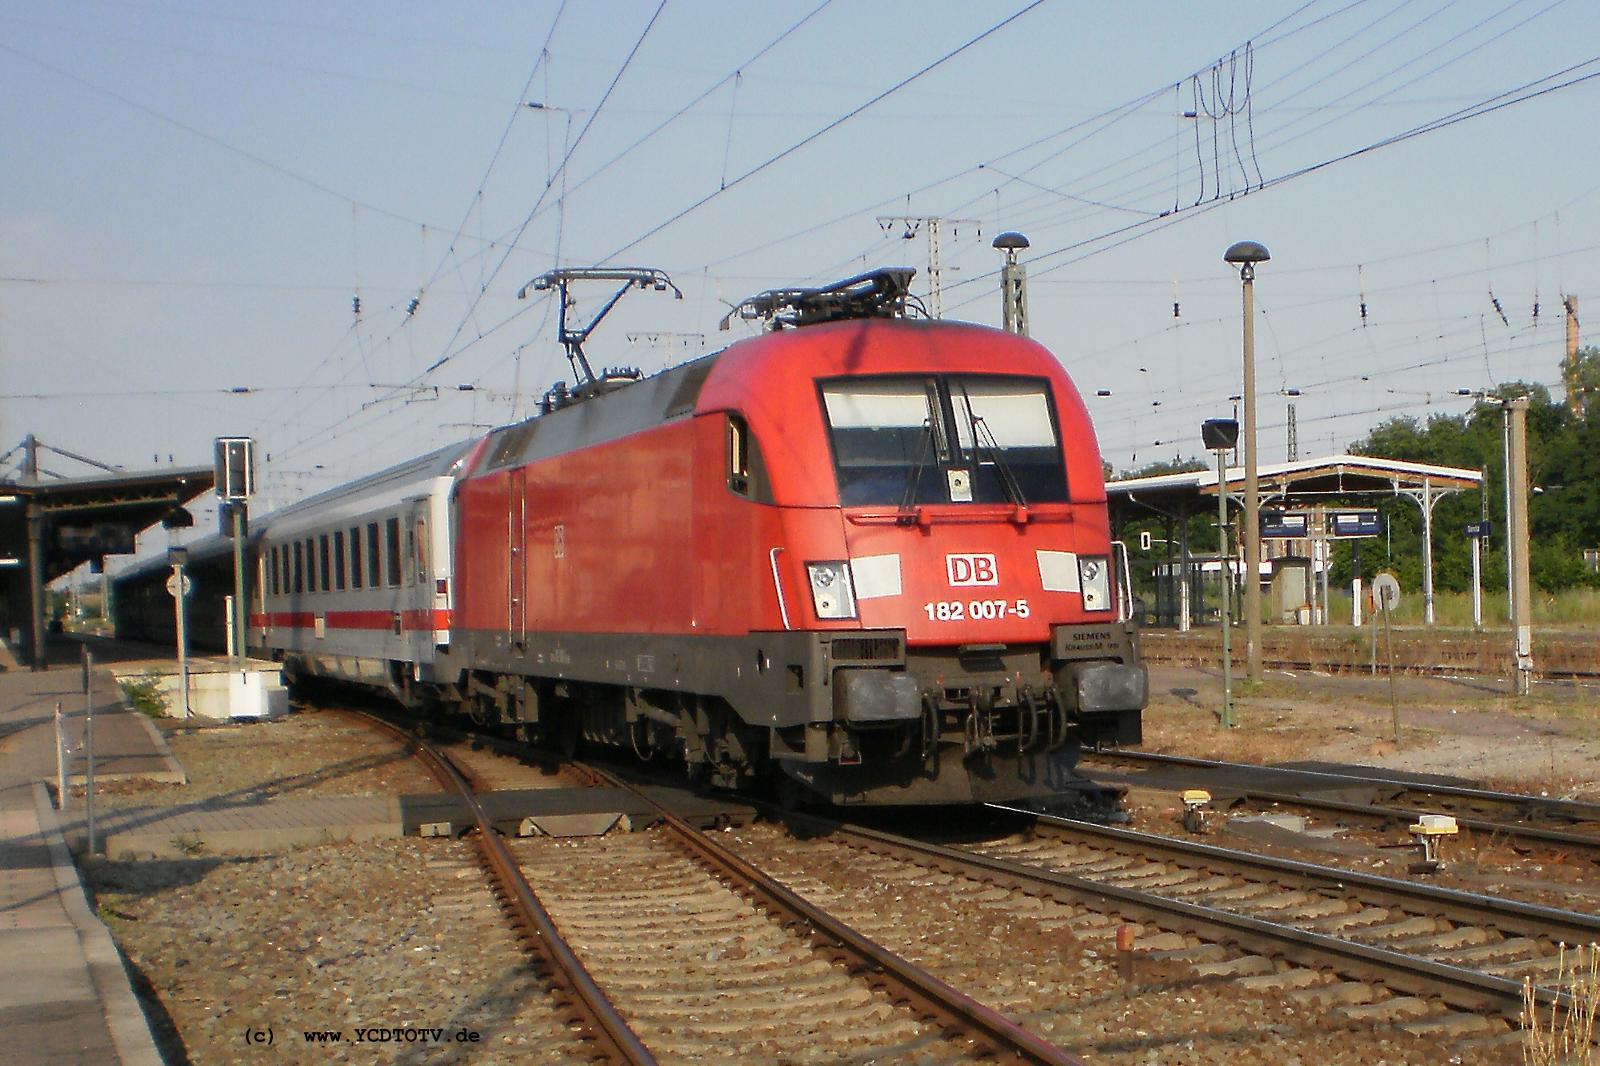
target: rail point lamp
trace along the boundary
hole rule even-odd
[[[1026,268],[1017,260],[1018,252],[1030,248],[1030,242],[1023,234],[1013,231],[1007,231],[998,235],[991,244],[994,248],[1003,252],[1007,259],[1001,273],[1001,284],[1003,304],[1003,327],[1006,331],[1025,336],[1029,334],[1027,315],[1026,284]]]
[[[1225,728],[1233,728],[1237,725],[1234,715],[1231,690],[1232,669],[1231,664],[1231,631],[1230,604],[1231,576],[1229,572],[1230,557],[1227,516],[1226,453],[1238,444],[1239,423],[1232,419],[1210,419],[1202,424],[1202,440],[1206,449],[1215,451],[1217,455],[1219,535],[1219,557],[1221,585],[1221,607],[1219,617],[1221,628],[1221,656],[1223,687],[1222,724]]]
[[[1245,577],[1243,588],[1246,630],[1248,678],[1254,683],[1262,679],[1261,608],[1259,590],[1261,553],[1260,540],[1257,431],[1255,396],[1253,285],[1256,264],[1268,261],[1271,257],[1265,246],[1253,241],[1241,241],[1229,246],[1224,255],[1224,261],[1239,268],[1243,293],[1243,382],[1245,461],[1245,500],[1243,537]]]

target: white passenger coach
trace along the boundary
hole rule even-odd
[[[383,684],[408,703],[412,683],[431,682],[440,651],[447,651],[451,640],[452,560],[449,497],[474,442],[462,442],[311,498],[272,515],[259,530],[257,590],[250,630],[250,644],[283,659],[285,678],[315,677]]]

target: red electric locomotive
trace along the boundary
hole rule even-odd
[[[474,713],[559,742],[587,740],[678,756],[717,784],[746,785],[772,775],[788,793],[839,803],[915,804],[1029,800],[1071,788],[1078,749],[1086,741],[1138,742],[1147,686],[1131,623],[1125,622],[1099,452],[1083,401],[1060,364],[1038,343],[991,328],[905,317],[910,270],[880,271],[827,288],[766,293],[740,306],[745,316],[768,318],[774,330],[643,381],[605,376],[548,403],[544,415],[495,431],[466,457],[454,487],[450,641],[426,679]]]

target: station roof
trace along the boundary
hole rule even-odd
[[[214,476],[212,466],[197,466],[52,479],[27,477],[0,482],[0,563],[28,566],[27,516],[31,513],[43,518],[43,576],[46,583],[67,573],[86,561],[103,559],[104,555],[131,553],[136,534],[212,488]]]
[[[1261,494],[1282,497],[1334,497],[1374,493],[1413,494],[1427,490],[1443,493],[1479,487],[1483,479],[1482,471],[1380,458],[1343,454],[1331,456],[1258,466],[1258,481]],[[1218,473],[1212,469],[1111,481],[1105,487],[1110,500],[1141,501],[1216,494]],[[1245,471],[1243,466],[1225,468],[1229,494],[1244,491]]]

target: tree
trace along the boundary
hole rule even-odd
[[[1551,398],[1548,388],[1536,383],[1508,382],[1494,390],[1501,397],[1528,396],[1530,403],[1528,418],[1529,474],[1534,493],[1529,508],[1531,577],[1539,588],[1550,590],[1581,584],[1600,584],[1600,577],[1585,570],[1581,550],[1600,545],[1600,416],[1575,415]],[[1488,401],[1459,416],[1435,415],[1424,425],[1412,417],[1387,420],[1349,448],[1355,454],[1483,470],[1485,477],[1481,493],[1463,493],[1441,500],[1435,511],[1435,586],[1444,590],[1466,589],[1470,583],[1470,546],[1458,531],[1487,515],[1496,523],[1498,534],[1504,536],[1504,458],[1501,407]],[[1417,507],[1386,507],[1391,531],[1379,557],[1409,583],[1420,582],[1421,521]],[[1505,557],[1491,540],[1484,560],[1486,585],[1504,582]],[[1580,381],[1600,383],[1600,350],[1588,349],[1580,362]],[[1335,577],[1349,578],[1349,552],[1335,554]]]

